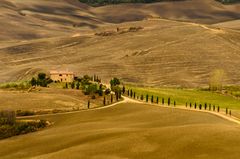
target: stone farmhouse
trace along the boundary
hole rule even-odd
[[[74,80],[75,74],[73,72],[67,71],[50,71],[50,78],[55,82],[73,82]]]

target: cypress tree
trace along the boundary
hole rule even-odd
[[[190,108],[192,107],[192,103],[190,101],[190,106],[189,104]]]
[[[174,101],[174,108],[176,105],[176,101]]]
[[[186,105],[186,109],[188,105],[187,101],[185,107]]]
[[[162,105],[164,105],[164,98],[162,98]]]
[[[146,96],[146,102],[148,102],[148,93]]]
[[[151,99],[151,103],[155,102],[154,101],[154,98],[152,94]]]
[[[103,103],[104,107],[106,104],[106,97],[104,96]]]
[[[226,108],[226,116],[228,113],[228,108]]]
[[[111,94],[111,103],[113,103],[113,94]]]
[[[68,83],[66,83],[65,86],[66,89],[68,89]]]
[[[206,111],[207,105],[207,104],[206,102],[204,106],[204,107]]]
[[[125,86],[123,86],[122,91],[123,94],[125,94]]]
[[[115,92],[116,97],[116,101],[118,101],[119,97],[118,92]]]
[[[196,110],[197,106],[196,101],[194,107]]]
[[[230,109],[229,112],[230,117],[232,113]]]
[[[134,91],[133,95],[134,93],[133,97],[134,95],[134,100],[136,97],[136,93]]]
[[[215,105],[213,105],[213,111],[215,111]]]
[[[202,104],[200,104],[199,107],[200,111],[202,108]]]
[[[73,81],[71,84],[71,88],[74,89],[75,87],[75,83]]]
[[[168,99],[168,106],[170,106],[170,96]]]
[[[130,95],[131,99],[133,96],[133,92],[131,88]]]
[[[144,95],[141,95],[141,99],[142,101],[144,97],[142,96]]]
[[[217,111],[220,112],[220,107],[218,105]]]
[[[156,102],[158,105],[159,101],[159,97],[156,98]]]
[[[129,89],[127,92],[128,97],[130,94]]]
[[[90,100],[88,100],[88,110],[90,107]]]

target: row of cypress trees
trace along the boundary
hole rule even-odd
[[[200,104],[190,102],[186,102],[186,108],[189,107],[190,109],[192,108],[196,109],[199,108],[199,110],[204,110],[215,111],[220,112],[220,106],[216,106],[214,105],[205,103],[203,104],[200,103]],[[136,96],[136,92],[135,92],[131,89],[129,90],[127,90],[127,96],[128,96],[134,99],[139,99],[143,101],[144,101],[144,95]],[[149,102],[149,98],[150,98],[150,102],[153,103],[159,104],[159,99],[158,95],[155,99],[153,95],[151,96],[150,97],[147,93],[145,96],[145,102]],[[167,105],[170,106],[172,101],[170,97],[165,101],[164,97],[163,99],[162,97],[162,105],[165,105],[165,102],[167,102]],[[228,108],[227,109],[226,107],[225,112],[227,116],[229,113],[230,117],[232,115],[232,111]],[[176,104],[176,102],[174,99],[173,101],[173,105],[175,108]],[[124,87],[124,91],[125,93],[125,89]]]

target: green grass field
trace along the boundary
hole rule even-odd
[[[217,93],[207,91],[203,91],[195,89],[186,89],[166,88],[158,88],[142,87],[128,86],[127,89],[132,89],[134,93],[135,91],[137,96],[144,95],[144,100],[146,96],[147,93],[149,96],[149,100],[153,94],[154,98],[155,96],[155,101],[157,96],[159,97],[159,101],[161,102],[161,98],[165,98],[165,103],[170,96],[172,104],[174,100],[176,101],[177,105],[184,105],[185,107],[186,102],[194,104],[195,102],[198,104],[205,104],[205,103],[217,106],[219,106],[224,109],[227,108],[240,111],[240,100],[233,97],[232,96],[224,95]]]

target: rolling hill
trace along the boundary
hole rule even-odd
[[[192,87],[207,86],[210,74],[216,70],[224,70],[225,74],[224,82],[227,84],[239,84],[240,73],[238,66],[240,58],[240,33],[238,30],[223,28],[213,25],[216,23],[230,21],[239,19],[239,4],[231,5],[224,5],[213,0],[203,0],[176,2],[167,2],[148,4],[127,4],[113,5],[98,7],[90,7],[75,0],[47,1],[38,1],[28,0],[24,1],[10,0],[8,1],[4,0],[0,6],[0,29],[4,30],[0,37],[0,82],[29,79],[35,73],[41,71],[48,71],[51,69],[69,69],[75,71],[78,75],[89,74],[97,74],[103,78],[106,83],[113,75],[122,78],[124,82],[142,84],[154,86],[159,85]],[[134,28],[143,28],[136,31]],[[110,36],[103,36],[107,33]]]
[[[188,111],[169,108],[162,108],[155,106],[131,103],[125,103],[110,108],[67,114],[47,115],[40,118],[54,122],[54,125],[41,131],[11,138],[0,141],[0,153],[1,159],[10,159],[14,158],[25,159],[31,158],[38,159],[78,158],[99,159],[117,159],[130,158],[134,159],[145,158],[166,158],[177,159],[181,158],[192,159],[226,159],[224,158],[238,159],[240,154],[239,150],[240,142],[240,134],[239,125],[220,118],[216,116],[205,113]]]

